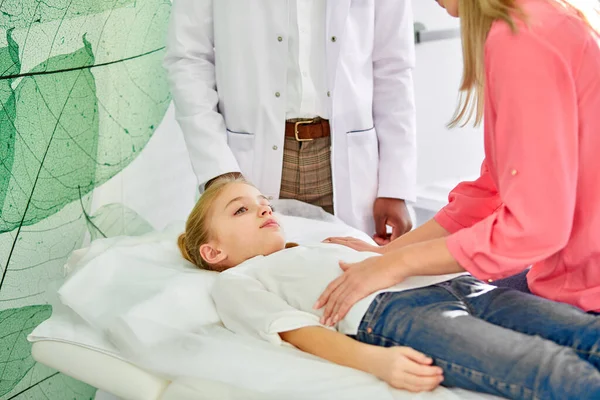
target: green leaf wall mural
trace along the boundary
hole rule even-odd
[[[63,277],[63,266],[72,251],[84,245],[86,238],[142,234],[152,230],[151,226],[132,210],[121,204],[109,204],[92,213],[90,209],[95,189],[119,173],[139,155],[162,120],[170,102],[165,72],[161,66],[171,0],[0,0],[0,399],[92,399],[96,390],[34,362],[26,338],[33,328],[51,315],[51,307],[46,303],[53,298],[56,285]]]

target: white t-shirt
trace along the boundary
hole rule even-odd
[[[342,274],[338,261],[357,262],[379,254],[368,252],[358,252],[342,245],[318,243],[320,244],[299,246],[279,251],[268,256],[257,256],[235,267],[220,273],[211,292],[218,313],[226,327],[235,333],[251,335],[278,345],[282,342],[278,333],[309,326],[322,326],[319,321],[324,309],[316,310],[312,308],[314,304],[330,282]],[[340,332],[346,334],[356,334],[361,321],[374,298],[380,293],[391,291],[401,291],[423,287],[449,280],[465,273],[436,276],[417,276],[409,278],[399,284],[372,294],[356,303],[342,320],[337,323],[335,328]]]

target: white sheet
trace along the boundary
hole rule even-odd
[[[110,239],[104,242],[96,242],[88,251],[76,254],[69,265],[69,269],[80,270],[74,274],[81,286],[73,288],[69,302],[80,315],[58,305],[50,319],[39,326],[29,337],[29,341],[52,340],[73,343],[127,360],[161,378],[175,381],[168,390],[193,391],[206,380],[222,383],[222,388],[228,388],[228,399],[246,399],[245,390],[261,393],[263,398],[308,399],[422,399],[451,400],[492,398],[488,396],[439,388],[435,392],[416,395],[393,389],[369,374],[336,365],[292,348],[275,347],[266,342],[234,334],[217,324],[205,325],[203,317],[196,318],[191,322],[181,317],[181,312],[205,312],[206,304],[185,303],[190,299],[184,295],[182,305],[185,309],[162,307],[159,299],[174,301],[173,292],[156,290],[151,284],[165,288],[165,283],[157,279],[142,283],[143,290],[133,297],[118,291],[119,282],[99,280],[99,275],[86,270],[126,270],[135,258],[150,269],[164,268],[166,277],[175,277],[174,270],[185,274],[185,266],[163,265],[158,261],[167,261],[174,253],[175,239],[180,230],[181,225],[169,227],[165,232],[138,238]],[[307,221],[293,217],[284,217],[282,223],[290,240],[300,242],[308,240],[319,241],[331,235],[369,237],[344,225],[331,222],[311,221],[307,230]],[[102,293],[102,287],[110,287],[116,291]],[[118,308],[120,300],[125,300],[126,308]],[[130,286],[121,284],[121,289],[132,291]],[[67,365],[70,360],[59,360]]]

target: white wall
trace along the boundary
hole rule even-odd
[[[453,39],[417,44],[417,66],[415,72],[415,82],[417,109],[418,157],[418,183],[420,187],[425,187],[441,181],[452,183],[457,182],[462,178],[477,176],[483,156],[483,138],[481,129],[465,128],[448,131],[445,126],[452,116],[455,109],[462,70],[462,56],[460,39]],[[413,0],[415,20],[424,23],[428,30],[459,28],[458,20],[451,17],[433,0]]]

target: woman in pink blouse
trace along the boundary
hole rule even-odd
[[[344,274],[330,284],[315,306],[325,308],[325,317],[333,320],[343,317],[351,305],[372,292],[415,275],[433,275],[466,271],[478,278],[491,282],[520,272],[532,265],[527,275],[528,286],[532,293],[553,300],[568,303],[589,312],[600,312],[600,30],[597,24],[598,2],[591,0],[582,1],[592,10],[576,9],[572,0],[436,0],[450,15],[461,18],[464,65],[462,89],[463,100],[451,125],[465,123],[473,117],[476,123],[484,121],[485,155],[480,177],[476,181],[460,183],[450,194],[449,203],[429,222],[384,247],[375,248],[363,242],[347,238],[330,238],[329,242],[347,245],[358,250],[378,251],[384,255],[350,265],[341,263]]]

